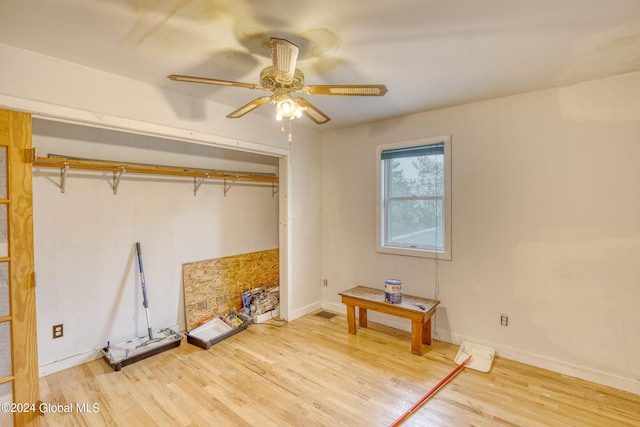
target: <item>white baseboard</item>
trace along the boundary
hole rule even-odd
[[[101,351],[103,347],[99,347],[67,358],[39,366],[39,377],[43,377],[54,373],[86,363],[103,357]],[[169,328],[184,334],[185,329],[185,325],[183,322],[182,324],[170,326]]]
[[[325,301],[324,300],[321,304],[321,308],[333,311],[338,313],[345,314],[346,314],[346,307],[344,304]]]
[[[101,358],[102,356],[100,349],[95,349],[90,351],[47,364],[39,366],[39,376],[43,377],[78,365]]]
[[[449,331],[443,330],[437,330],[435,336],[445,336],[449,338],[445,341],[455,344],[459,344],[464,341],[468,341],[492,347],[496,350],[496,355],[502,357],[569,376],[592,382],[640,395],[640,379],[635,379],[621,376],[617,374],[574,364],[542,355],[527,352],[497,343],[489,342],[458,334],[453,334]]]
[[[458,345],[464,341],[468,341],[492,347],[496,350],[496,355],[522,363],[556,372],[561,374],[578,378],[632,393],[640,395],[640,380],[621,376],[616,374],[578,365],[541,355],[533,354],[507,346],[457,334],[452,334],[451,331],[438,329],[434,331],[434,338],[447,342]],[[411,331],[411,324],[408,320],[375,312],[368,310],[368,320],[406,331]],[[321,306],[326,309],[346,315],[346,308],[344,304],[324,301]]]
[[[318,302],[311,304],[299,309],[292,312],[292,318],[286,320],[290,321],[294,320],[305,315],[321,308],[322,308],[322,303],[318,301]]]

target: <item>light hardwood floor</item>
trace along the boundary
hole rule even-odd
[[[359,329],[356,336],[347,334],[346,318],[343,314],[328,320],[311,313],[283,326],[255,325],[205,350],[183,342],[181,346],[123,368],[115,373],[103,360],[96,360],[40,379],[41,399],[53,408],[73,408],[71,413],[48,413],[41,419],[44,426],[382,426],[390,424],[453,369],[457,346],[435,340],[422,357],[410,354],[410,334],[371,323],[369,329]],[[490,374],[465,368],[403,425],[411,426],[640,426],[640,396],[496,357]],[[97,412],[79,412],[75,404],[96,405]]]

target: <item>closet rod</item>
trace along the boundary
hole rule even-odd
[[[45,157],[34,157],[33,166],[44,167],[50,167],[63,169],[67,168],[74,169],[119,172],[125,169],[127,174],[131,173],[197,177],[197,178],[230,180],[236,182],[247,182],[278,183],[278,176],[274,174],[262,173],[241,172],[217,170],[184,168],[180,167],[156,165],[131,163],[86,159],[53,155]]]

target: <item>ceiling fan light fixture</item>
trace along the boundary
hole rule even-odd
[[[277,97],[276,104],[276,118],[281,121],[283,117],[290,118],[293,116],[296,116],[296,113],[299,108],[297,104],[291,97],[289,94],[283,94]]]

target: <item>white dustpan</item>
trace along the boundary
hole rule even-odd
[[[488,372],[490,371],[495,354],[495,349],[490,347],[466,341],[461,343],[461,344],[457,354],[454,360],[456,364],[460,365],[468,356],[472,356],[471,361],[466,366],[466,367],[483,372]]]

